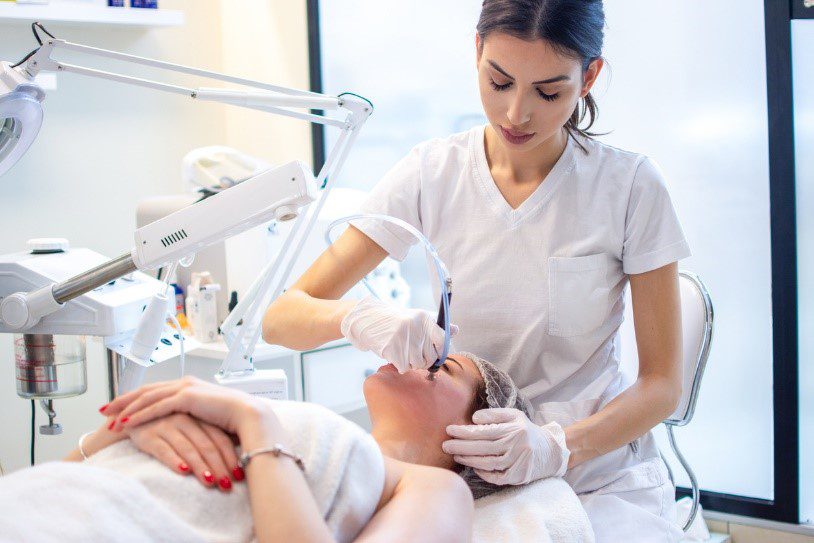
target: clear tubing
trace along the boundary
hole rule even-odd
[[[178,332],[180,353],[179,357],[180,373],[180,377],[184,377],[185,373],[185,350],[184,345],[185,337],[182,329],[174,313],[170,313],[169,318],[174,325]],[[170,282],[178,267],[180,261],[176,261],[171,263],[167,270],[167,273],[164,279],[166,296],[171,286]],[[173,291],[173,299],[175,295]]]
[[[179,336],[180,358],[179,356],[180,373],[180,377],[183,378],[185,374],[185,349],[184,345],[185,337],[182,329],[175,315],[171,315],[170,318],[174,325],[178,331]]]
[[[180,262],[176,261],[171,263],[167,270],[167,273],[164,279],[166,285],[165,290],[165,295],[168,293],[171,285],[171,278],[175,273],[178,267],[179,263]],[[174,297],[174,291],[173,294]]]
[[[449,353],[451,336],[450,329],[449,294],[451,282],[448,271],[433,245],[420,231],[405,221],[394,217],[380,214],[356,214],[338,219],[329,224],[325,232],[325,239],[328,245],[332,244],[331,232],[337,226],[357,219],[372,219],[391,223],[399,226],[410,233],[425,246],[426,250],[433,260],[441,287],[441,300],[444,310],[444,325],[445,337],[443,350],[439,359],[443,364]],[[370,292],[378,298],[378,296],[369,284],[365,277],[363,281]]]

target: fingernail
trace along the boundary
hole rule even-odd
[[[245,474],[244,470],[240,467],[236,466],[232,469],[232,473],[236,481],[241,481],[245,479]]]
[[[215,479],[214,475],[209,471],[208,470],[203,472],[204,479],[207,483],[211,484],[214,483]]]
[[[181,462],[178,466],[178,468],[181,472],[185,473],[189,472],[190,468],[189,467],[185,462]]]
[[[102,413],[108,408],[109,404],[110,403],[108,403],[99,408],[99,412]]]
[[[225,476],[219,480],[219,485],[221,489],[225,490],[229,490],[232,488],[232,484],[229,478]]]
[[[131,419],[128,417],[123,417],[120,422],[122,425],[127,422],[127,421]]]
[[[112,430],[116,422],[116,419],[115,419],[111,421],[107,428],[110,430]]]

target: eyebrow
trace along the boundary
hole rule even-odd
[[[564,74],[555,77],[543,80],[536,81],[531,84],[535,85],[540,84],[552,83],[561,81],[570,80],[570,76]],[[510,79],[514,80],[514,77],[509,74],[496,63],[491,60],[486,60],[492,67],[503,75]]]

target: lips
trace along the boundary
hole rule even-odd
[[[512,130],[508,130],[500,125],[500,128],[504,139],[513,144],[520,144],[524,143],[528,141],[533,137],[535,133],[526,133]]]

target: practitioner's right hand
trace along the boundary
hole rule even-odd
[[[202,484],[209,487],[217,486],[223,491],[231,491],[232,481],[242,481],[246,476],[238,465],[235,444],[229,435],[219,428],[182,413],[175,413],[132,428],[123,428],[131,440],[141,451],[154,457],[175,472],[183,474],[193,473]]]
[[[426,369],[438,359],[442,351],[445,337],[444,330],[436,324],[436,316],[425,310],[399,308],[370,296],[359,301],[356,305],[341,321],[341,333],[360,351],[370,351],[395,366],[401,374],[412,369]],[[451,325],[451,336],[458,332],[457,326]]]

